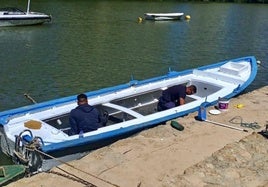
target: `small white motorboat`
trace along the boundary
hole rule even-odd
[[[145,19],[147,20],[162,21],[176,20],[180,20],[184,14],[185,13],[145,13],[144,16],[145,14]]]
[[[33,25],[42,24],[45,22],[50,22],[51,20],[51,16],[43,13],[37,12],[32,12],[28,9],[30,9],[30,0],[28,0],[28,2],[27,11],[25,12],[17,8],[13,7],[0,8],[0,26],[18,26]]]

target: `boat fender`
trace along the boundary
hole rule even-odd
[[[171,126],[176,129],[180,131],[183,131],[184,130],[184,126],[180,124],[176,121],[171,121]]]

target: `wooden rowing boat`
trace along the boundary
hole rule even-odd
[[[245,89],[254,79],[257,73],[257,65],[255,57],[249,56],[220,62],[192,69],[179,72],[175,71],[170,71],[165,75],[140,81],[136,80],[132,80],[128,83],[85,93],[87,94],[90,104],[95,106],[101,111],[107,111],[109,115],[108,125],[95,131],[84,133],[83,138],[79,138],[79,134],[70,136],[66,132],[70,128],[69,119],[70,111],[77,106],[76,95],[71,96],[31,105],[15,109],[0,112],[0,124],[1,146],[4,153],[10,156],[19,163],[27,164],[33,171],[38,170],[47,170],[60,163],[55,159],[60,159],[66,161],[79,158],[89,151],[93,150],[112,143],[120,139],[124,138],[148,128],[150,128],[169,120],[183,116],[198,110],[205,101],[207,106],[216,104],[219,97],[229,99],[237,95]],[[161,112],[157,111],[157,107],[158,99],[161,95],[162,91],[177,84],[182,84],[189,85],[194,84],[197,88],[197,92],[192,95],[187,95],[186,100],[186,104],[169,109]]]

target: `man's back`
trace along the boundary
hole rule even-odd
[[[176,85],[171,87],[166,90],[164,90],[162,95],[163,99],[167,102],[171,102],[170,101],[174,102],[180,98],[185,98],[186,96],[186,86],[182,85]]]
[[[71,128],[69,135],[79,134],[81,130],[83,133],[91,131],[96,130],[98,130],[97,129],[106,125],[108,116],[105,117],[100,115],[99,111],[94,107],[88,104],[87,96],[84,94],[79,94],[77,97],[77,101],[78,105],[76,108],[71,111],[69,119],[70,124]]]
[[[186,86],[182,85],[175,85],[163,91],[162,95],[159,99],[158,105],[157,107],[158,111],[160,111],[172,108],[176,106],[180,105],[180,99],[184,99],[186,96]]]
[[[87,104],[82,104],[84,105],[80,105],[71,111],[70,117],[70,121],[71,125],[74,124],[75,124],[75,128],[73,128],[75,132],[73,133],[78,134],[81,130],[84,132],[86,132],[96,130],[102,126],[99,115],[99,113],[96,108]]]

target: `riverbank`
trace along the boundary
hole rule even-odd
[[[46,187],[55,186],[59,187],[74,186],[96,186],[100,187],[113,186],[148,187],[153,186],[157,187],[188,186],[268,186],[268,144],[267,139],[256,133],[264,129],[266,124],[268,124],[268,86],[256,90],[239,96],[230,100],[228,110],[218,115],[209,114],[209,111],[215,107],[207,108],[207,119],[213,121],[235,127],[242,130],[234,129],[202,121],[195,120],[197,112],[175,120],[184,126],[184,130],[180,131],[176,130],[170,126],[170,122],[142,132],[132,137],[118,141],[111,145],[94,151],[80,160],[73,161],[62,165],[58,168],[53,168],[51,172],[38,174],[28,178],[24,178],[8,185],[10,187],[18,187],[23,186],[34,187],[39,186]],[[72,174],[79,178],[74,179]]]

